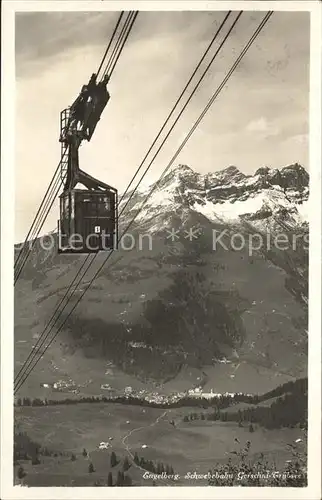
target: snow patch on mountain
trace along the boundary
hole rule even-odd
[[[309,200],[305,200],[302,204],[298,204],[296,207],[303,221],[308,222],[309,222]]]
[[[251,197],[244,201],[238,201],[231,202],[229,201],[221,203],[215,203],[210,201],[206,201],[204,205],[197,203],[194,204],[193,209],[198,212],[203,214],[211,220],[216,220],[219,216],[220,219],[233,220],[238,220],[241,215],[252,213],[255,213],[261,209],[265,200],[265,197],[263,193],[259,193],[257,196]]]

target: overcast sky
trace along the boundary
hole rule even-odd
[[[309,15],[305,13],[281,13],[275,12],[191,139],[178,158],[177,163],[184,163],[199,172],[215,171],[234,164],[245,173],[252,173],[261,166],[279,167],[297,161],[308,167],[309,23]],[[23,240],[59,160],[59,112],[75,100],[82,85],[97,68],[117,19],[118,12],[64,13],[18,13],[16,20],[16,241]],[[90,144],[86,143],[80,150],[81,168],[120,190],[124,189],[136,168],[140,163],[223,18],[225,12],[140,12],[109,86],[111,97]],[[229,40],[175,130],[163,151],[153,166],[148,180],[154,180],[161,172],[241,50],[258,25],[265,13],[244,12]],[[55,228],[58,211],[55,207],[46,225],[46,231]]]

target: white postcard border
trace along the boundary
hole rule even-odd
[[[190,498],[219,499],[258,498],[268,499],[275,498],[312,500],[320,498],[321,484],[321,214],[321,63],[321,4],[317,1],[201,1],[119,1],[31,0],[18,1],[4,0],[2,4],[2,91],[1,192],[1,496],[4,500],[15,499],[92,499],[105,498],[116,499],[126,498],[137,499]],[[13,273],[14,222],[14,125],[15,89],[14,17],[16,11],[115,11],[120,10],[212,10],[309,11],[311,15],[310,111],[310,246],[309,321],[309,415],[308,450],[308,488],[234,487],[171,487],[171,493],[164,488],[136,487],[117,489],[103,488],[54,487],[42,488],[13,486],[13,333],[14,303]]]

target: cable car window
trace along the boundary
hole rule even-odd
[[[99,203],[98,206],[98,214],[103,216],[107,214],[111,209],[111,204],[109,199],[107,199],[107,201]]]
[[[87,215],[97,215],[97,205],[95,201],[92,201],[84,203],[84,214]]]
[[[69,196],[66,196],[63,200],[63,213],[65,218],[68,218],[69,216]]]

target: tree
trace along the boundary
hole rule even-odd
[[[153,462],[149,460],[144,460],[144,464],[141,466],[143,467],[147,470],[151,472],[155,472],[155,468]]]
[[[189,340],[195,349],[196,357],[201,363],[203,352],[209,353],[209,338],[213,333],[214,323],[219,326],[216,330],[222,341],[226,340],[226,331],[230,332],[230,322],[228,314],[224,305],[219,312],[217,302],[209,291],[209,282],[202,274],[189,269],[189,271],[181,270],[174,274],[173,284],[159,293],[157,297],[147,302],[145,306],[144,316],[147,321],[154,325],[156,337],[161,334],[164,344],[180,342],[184,335],[189,336]],[[200,238],[187,250],[184,255],[180,255],[180,261],[188,267],[192,264],[203,265],[201,256],[206,247],[206,242]],[[222,328],[223,324],[228,322],[227,329]],[[169,309],[169,302],[173,303]],[[174,255],[172,259],[178,259]]]
[[[111,454],[111,460],[110,458],[111,467],[113,467],[117,465],[117,458],[115,453],[114,450]]]
[[[136,451],[134,455],[134,460],[135,464],[139,465],[140,461],[137,453]]]
[[[124,477],[125,477],[123,472],[119,471],[117,476],[116,485],[117,486],[123,486],[124,484]]]
[[[113,486],[113,476],[111,472],[109,472],[107,482],[107,486]]]
[[[225,422],[227,419],[227,414],[222,412],[221,414],[220,412],[220,421]]]
[[[21,465],[18,469],[17,474],[17,476],[20,481],[26,476],[26,472],[25,472],[23,467]]]
[[[234,465],[230,459],[225,463],[217,464],[212,472],[217,477],[209,479],[209,485],[214,486],[284,486],[300,487],[307,486],[307,459],[306,452],[294,451],[292,459],[287,461],[286,465],[280,470],[281,474],[277,478],[274,474],[276,467],[275,461],[271,462],[264,459],[264,455],[262,452],[259,458],[254,459],[250,459],[249,454],[251,444],[248,440],[245,447],[236,453],[239,460]],[[239,478],[239,472],[241,472],[244,478]],[[246,470],[249,474],[245,475]],[[227,482],[227,476],[230,477]]]
[[[88,471],[89,473],[93,473],[95,470],[93,465],[92,462],[90,462],[88,467]]]
[[[126,472],[131,466],[129,462],[128,457],[126,456],[123,463],[123,471]]]
[[[132,480],[130,476],[129,475],[125,475],[124,478],[124,485],[127,486],[131,486],[132,484]]]
[[[32,459],[32,465],[39,465],[40,463],[40,459],[39,461],[38,455],[35,455]]]

